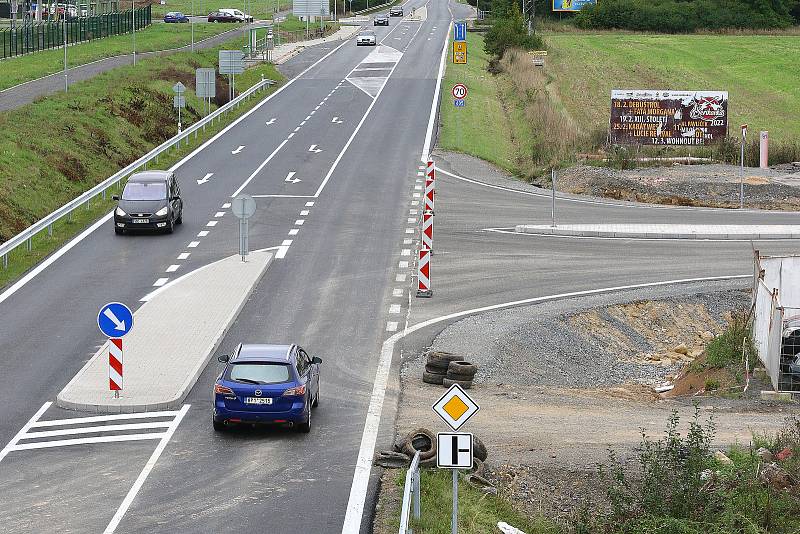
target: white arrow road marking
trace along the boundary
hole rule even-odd
[[[302,180],[293,178],[296,173],[296,172],[293,171],[288,173],[287,177],[285,178],[285,182],[288,182],[294,184],[295,184],[302,181]]]
[[[204,177],[204,178],[196,180],[198,185],[201,185],[207,183],[209,180],[214,174],[215,173],[207,173]]]
[[[269,125],[270,125],[274,123],[276,120],[276,118],[272,118],[264,124]]]
[[[333,117],[331,122],[335,124],[340,124],[344,121],[339,120],[338,116],[334,117]]]
[[[309,149],[309,152],[319,153],[323,151],[322,150],[318,148],[316,144],[312,144]]]
[[[244,145],[240,145],[237,149],[231,152],[232,155],[235,155],[240,153],[245,147]]]
[[[125,322],[118,319],[111,310],[110,308],[106,308],[103,313],[106,317],[113,322],[115,326],[115,330],[124,331],[126,330]]]

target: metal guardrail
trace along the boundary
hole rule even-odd
[[[406,474],[401,510],[400,521],[399,534],[414,534],[409,524],[413,506],[413,516],[416,520],[420,518],[420,452],[417,451]]]
[[[32,251],[32,237],[46,229],[51,236],[54,223],[64,217],[69,215],[76,209],[84,204],[88,206],[91,200],[97,196],[102,194],[105,200],[107,190],[140,169],[146,169],[148,163],[152,160],[157,160],[161,154],[173,148],[178,148],[184,140],[189,144],[189,138],[193,133],[196,139],[198,131],[211,124],[222,116],[240,105],[244,100],[249,98],[255,93],[277,82],[263,78],[255,84],[235,98],[202,119],[166,141],[132,163],[81,195],[43,218],[25,230],[0,245],[0,254],[4,268],[8,267],[8,254],[17,247],[25,243],[28,251]]]

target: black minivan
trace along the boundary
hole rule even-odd
[[[165,171],[147,171],[134,174],[129,178],[121,196],[114,195],[113,199],[119,201],[114,212],[114,225],[115,233],[122,234],[129,230],[161,230],[167,233],[172,233],[176,224],[182,224],[183,203],[177,178],[173,172]]]

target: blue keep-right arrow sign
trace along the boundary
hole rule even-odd
[[[113,302],[107,304],[100,309],[97,319],[98,325],[101,331],[110,338],[120,338],[129,332],[133,324],[133,315],[130,309],[126,305],[117,302]]]
[[[454,26],[454,41],[466,41],[466,35],[467,31],[466,26],[466,22],[456,22]]]

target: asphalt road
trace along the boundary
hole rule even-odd
[[[426,23],[392,21],[390,28],[376,28],[377,37],[403,55],[385,66],[386,85],[360,87],[358,65],[375,50],[347,42],[337,48],[329,44],[301,54],[285,67],[301,76],[177,168],[187,208],[183,223],[172,235],[115,236],[107,220],[48,268],[0,304],[0,346],[7,372],[0,374],[0,444],[8,443],[43,404],[52,400],[104,341],[94,324],[98,308],[109,300],[136,305],[162,278],[170,279],[237,252],[237,223],[225,204],[239,191],[255,196],[259,207],[251,223],[250,246],[254,249],[278,246],[291,239],[286,256],[272,264],[221,345],[220,352],[230,352],[238,342],[297,342],[323,359],[322,398],[309,436],[274,430],[243,430],[219,435],[211,429],[210,388],[219,369],[213,358],[185,402],[191,406],[155,464],[145,467],[156,446],[152,440],[74,445],[11,452],[0,460],[0,524],[9,532],[40,532],[44,525],[59,532],[103,532],[126,500],[130,506],[113,532],[213,533],[231,531],[328,533],[341,531],[382,344],[397,322],[401,330],[411,301],[410,323],[490,304],[576,290],[678,278],[748,273],[752,266],[749,243],[698,243],[562,239],[499,233],[485,229],[549,220],[549,199],[484,187],[439,175],[433,267],[434,298],[409,300],[410,272],[404,251],[413,248],[416,226],[412,221],[419,166],[443,44],[452,15],[445,2],[429,3]],[[792,215],[684,210],[656,210],[566,202],[560,212],[563,222],[705,222],[786,222]],[[40,419],[55,420],[88,415],[49,407]],[[765,243],[765,252],[791,251],[793,243]],[[421,331],[409,346],[425,341],[445,324]],[[362,531],[368,531],[374,482],[370,487]],[[129,492],[144,469],[153,470],[131,498]],[[391,404],[384,411],[384,423],[391,425]],[[170,421],[172,416],[152,416],[151,420]],[[422,0],[412,0],[407,7],[423,5]]]

